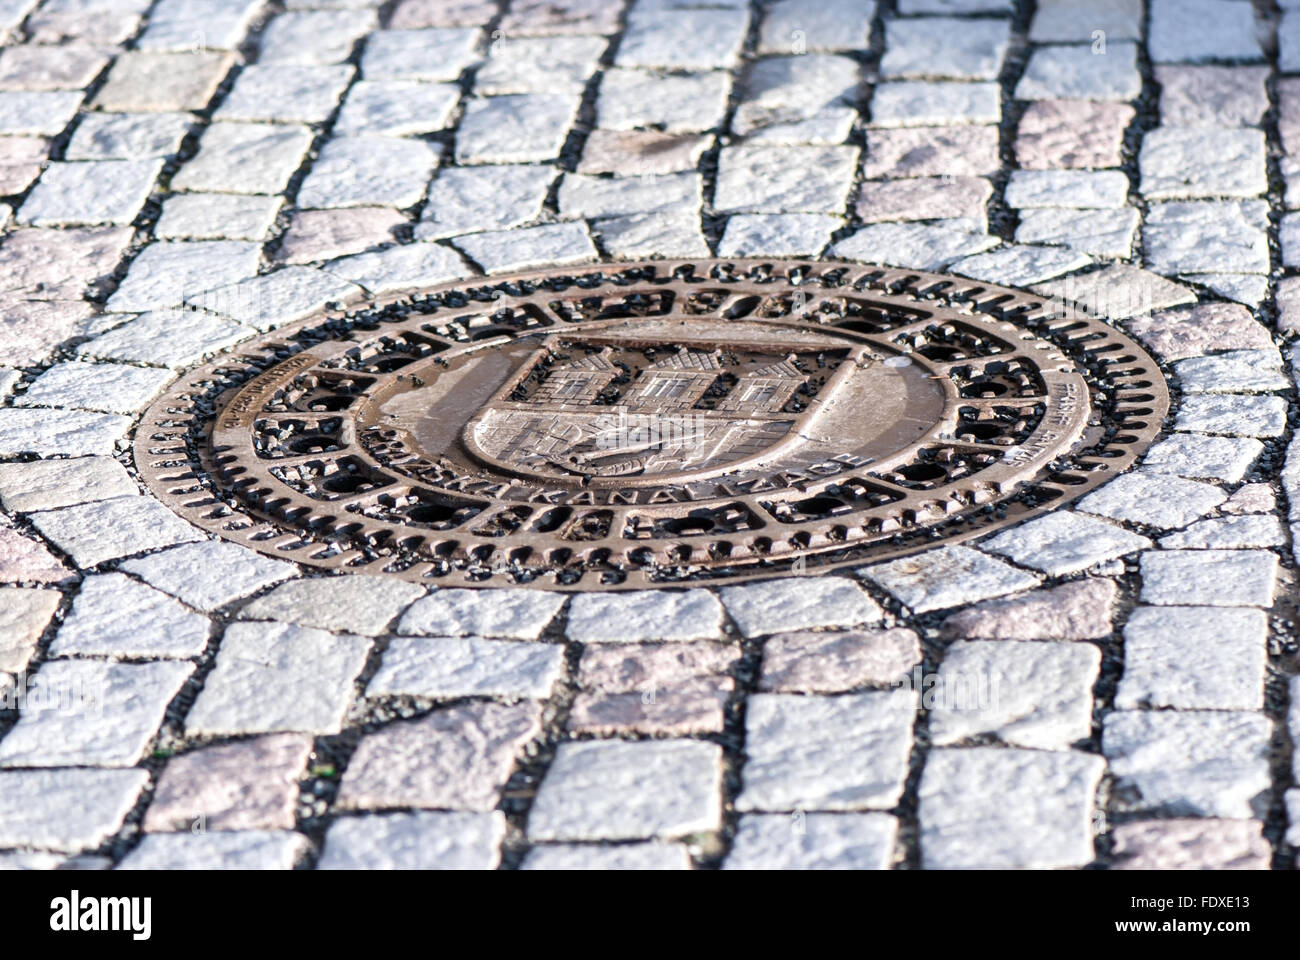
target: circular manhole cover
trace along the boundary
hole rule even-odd
[[[1064,503],[1128,467],[1159,431],[1169,398],[1156,363],[1130,339],[1101,320],[1051,310],[1041,297],[959,278],[831,262],[664,261],[551,270],[475,280],[310,319],[255,340],[185,375],[151,408],[136,437],[136,463],[155,492],[193,523],[270,555],[324,567],[444,584],[597,589],[661,586],[861,562],[978,534]]]

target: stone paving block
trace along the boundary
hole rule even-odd
[[[656,9],[637,6],[627,17],[625,33],[619,45],[614,64],[620,67],[658,67],[679,70],[702,70],[731,68],[738,64],[749,18],[748,10],[742,9],[701,8]]]
[[[1094,256],[1126,258],[1131,254],[1133,241],[1140,219],[1138,211],[1132,208],[1125,208],[1086,211],[1052,208],[1023,210],[1019,212],[1019,223],[1015,236],[1017,243],[1063,245],[1077,252]]]
[[[649,843],[611,845],[583,844],[551,844],[534,846],[527,854],[519,869],[524,870],[656,870],[687,870],[692,868],[686,848],[679,844]]]
[[[1263,706],[1263,690],[1267,651],[1268,623],[1264,611],[1201,606],[1137,607],[1125,627],[1125,668],[1115,696],[1116,709],[1160,708],[1238,710],[1260,710]],[[1187,599],[1200,599],[1194,592]]]
[[[832,810],[886,809],[895,805],[901,795],[912,741],[912,726],[918,697],[910,688],[830,697],[808,697],[777,694],[752,694],[747,701],[745,763],[742,769],[742,789],[735,802],[739,811]]]
[[[0,767],[70,767],[83,766],[128,767],[138,763],[163,721],[165,711],[195,667],[189,662],[161,662],[126,664],[84,660],[56,660],[43,663],[29,684],[29,698],[53,705],[44,709],[30,708],[20,710],[18,721],[0,742]]]
[[[71,460],[56,460],[25,463],[0,464],[0,501],[6,510],[19,513],[43,510],[134,494],[137,488],[124,468],[115,461],[106,457],[79,457]]]
[[[390,27],[394,29],[416,29],[429,27],[470,26],[488,21],[498,13],[498,5],[490,0],[400,0],[391,14]]]
[[[1255,321],[1248,310],[1236,304],[1205,303],[1171,310],[1163,310],[1129,322],[1125,325],[1150,349],[1166,360],[1177,360],[1225,350],[1272,350],[1273,344],[1269,331],[1261,324]]]
[[[836,213],[843,209],[857,162],[858,150],[850,147],[788,146],[738,146],[723,149],[719,162],[719,170],[714,202],[719,210],[741,212],[794,213]]]
[[[363,293],[360,288],[323,271],[301,266],[289,266],[280,270],[223,287],[202,291],[186,299],[186,305],[227,317],[259,331],[266,331],[311,315],[330,303],[343,303]]]
[[[1263,550],[1166,550],[1144,553],[1141,558],[1142,589],[1141,598],[1144,602],[1165,605],[1175,605],[1196,602],[1205,605],[1235,607],[1250,606],[1269,607],[1273,601],[1278,561],[1274,553]]]
[[[1162,123],[1170,127],[1186,128],[1193,127],[1228,128],[1239,126],[1258,126],[1269,105],[1265,85],[1268,71],[1265,67],[1157,65],[1154,75],[1161,88],[1160,115]]]
[[[372,10],[309,10],[283,13],[272,18],[261,31],[259,38],[258,64],[303,64],[316,65],[341,63],[350,57],[357,42],[377,27],[377,17]]]
[[[535,641],[558,612],[565,599],[562,594],[528,590],[481,590],[452,588],[436,590],[412,605],[398,623],[397,633],[430,636],[471,635]]]
[[[398,637],[391,642],[384,654],[383,663],[366,689],[367,697],[394,696],[414,696],[443,699],[471,696],[490,696],[543,699],[550,695],[552,687],[563,671],[564,649],[559,645],[483,639],[478,637]]]
[[[718,255],[724,257],[775,256],[817,256],[830,241],[832,234],[844,224],[842,218],[821,214],[739,214],[729,218],[726,229],[718,245]]]
[[[1104,54],[1095,53],[1092,44],[1044,47],[1034,50],[1025,71],[1015,89],[1015,98],[1019,100],[1054,100],[1130,101],[1141,93],[1142,81],[1137,66],[1136,43],[1107,41]]]
[[[480,61],[477,49],[480,33],[478,29],[465,27],[445,29],[407,29],[377,31],[367,38],[361,61],[362,76],[367,80],[393,80],[456,81],[465,69]],[[436,56],[430,56],[430,51],[437,51]]]
[[[344,774],[336,806],[344,810],[371,810],[401,808],[447,809],[486,812],[495,808],[520,750],[541,731],[540,706],[533,704],[470,703],[432,712],[417,720],[395,722],[363,737]]]
[[[475,98],[468,101],[456,137],[456,160],[462,164],[524,163],[547,161],[558,156],[573,122],[579,105],[579,97],[568,94],[524,94],[497,97]]]
[[[839,693],[863,687],[898,683],[921,659],[918,636],[904,627],[863,631],[833,632],[804,631],[774,635],[765,644],[759,689],[780,693]]]
[[[748,136],[781,125],[795,125],[805,122],[827,123],[833,130],[839,110],[848,110],[852,116],[854,105],[860,100],[862,79],[858,62],[848,57],[821,54],[807,54],[798,56],[766,58],[755,62],[747,70],[740,94],[741,100],[733,116],[731,128],[735,135]]]
[[[300,165],[312,141],[312,133],[304,126],[239,123],[214,123],[204,131],[196,156],[184,165],[171,182],[174,189],[223,193],[276,194],[283,190]]]
[[[625,174],[634,176],[659,175],[695,170],[701,157],[711,144],[711,138],[704,136],[659,133],[654,131],[592,130],[586,140],[582,159],[577,169],[578,174]]]
[[[1038,585],[1039,579],[1004,562],[965,546],[948,546],[857,570],[859,574],[892,594],[914,613],[924,613],[968,604],[1029,589]]]
[[[61,626],[50,648],[51,657],[82,656],[107,657],[115,659],[184,658],[200,656],[206,648],[209,637],[209,623],[206,617],[189,611],[170,597],[118,572],[86,576],[77,594],[70,613]]]
[[[1082,753],[980,747],[931,750],[919,786],[920,849],[922,866],[927,869],[1046,869],[1084,866],[1094,859],[1091,819],[1095,790],[1106,766],[1100,757]]]
[[[1092,263],[1091,257],[1073,250],[1053,247],[1026,245],[1004,245],[993,250],[964,258],[951,265],[953,272],[994,283],[1021,287],[1080,269]]]
[[[709,247],[699,227],[699,216],[693,211],[679,207],[661,212],[650,212],[603,219],[593,224],[592,231],[609,257],[616,259],[641,259],[666,256],[705,257],[709,256]]]
[[[58,591],[10,587],[0,587],[0,653],[0,671],[17,674],[25,670],[41,636],[60,604],[61,595]]]
[[[11,91],[0,91],[0,134],[24,136],[56,136],[64,130],[75,115],[83,97],[82,91],[51,92]]]
[[[1062,207],[1081,208],[1120,208],[1126,204],[1129,185],[1127,176],[1122,171],[1068,171],[1043,170],[1039,171],[1013,171],[1006,189],[1007,205],[1017,208]]]
[[[866,592],[846,578],[831,576],[790,578],[723,588],[720,595],[728,613],[746,637],[820,627],[843,628],[878,622],[884,614],[879,606]]]
[[[0,313],[0,362],[25,365],[41,362],[52,349],[68,338],[93,333],[95,329],[94,312],[90,304],[83,301],[14,300],[0,301],[5,307]],[[0,262],[5,258],[0,249]]]
[[[582,94],[591,75],[595,73],[608,43],[604,37],[573,36],[569,37],[500,37],[491,45],[489,58],[479,67],[474,76],[474,93],[483,96],[504,94],[555,93]]]
[[[136,42],[141,49],[174,50],[193,49],[197,44],[209,48],[233,50],[239,45],[264,0],[162,0],[151,9],[148,27]]]
[[[415,228],[415,237],[420,240],[431,240],[498,228],[508,228],[537,219],[540,215],[551,183],[555,177],[554,168],[517,165],[441,169],[431,185],[421,219]]]
[[[1151,272],[1123,264],[1111,263],[1085,274],[1076,274],[1062,279],[1036,285],[1031,289],[1043,296],[1058,298],[1066,304],[1078,304],[1088,311],[1119,320],[1145,315],[1156,309],[1196,302],[1196,294],[1190,289]]]
[[[1148,45],[1150,57],[1156,63],[1238,60],[1252,61],[1262,59],[1253,12],[1249,4],[1243,5],[1232,0],[1151,0]]]
[[[512,230],[483,232],[456,238],[456,245],[488,273],[504,272],[551,264],[569,264],[587,262],[598,259],[598,253],[586,229],[579,223],[562,223]]]
[[[295,811],[299,790],[298,779],[302,775],[312,748],[312,738],[298,734],[275,734],[224,745],[202,747],[171,758],[160,775],[154,796],[145,814],[143,828],[147,833],[192,832],[196,826],[207,831],[291,830],[295,824]]]
[[[1007,21],[998,19],[978,20],[960,20],[949,18],[919,18],[914,20],[888,20],[885,25],[885,52],[880,64],[880,76],[888,78],[906,77],[945,78],[967,80],[996,80],[1010,42],[1010,27]]]
[[[45,770],[0,770],[0,847],[26,847],[73,852],[97,848],[118,830],[149,780],[147,771],[136,769],[49,769]],[[41,797],[41,804],[32,803],[32,797]]]
[[[41,173],[48,154],[48,143],[44,138],[34,137],[0,136],[0,188],[4,195],[14,195],[22,193]]]
[[[1152,546],[1151,541],[1107,522],[1076,513],[1057,512],[1030,521],[981,543],[983,549],[1008,557],[1019,564],[1056,576],[1083,571],[1101,562],[1114,559]]]
[[[1087,643],[1056,644],[1027,641],[970,641],[956,643],[949,647],[940,666],[937,685],[924,691],[923,703],[930,712],[930,733],[935,746],[949,745],[983,734],[994,734],[1004,743],[1034,749],[1065,750],[1073,743],[1090,738],[1092,726],[1092,688],[1096,680],[1101,658],[1099,649]]]
[[[1066,100],[1041,100],[1030,103],[1022,114],[1015,143],[1016,160],[1021,168],[1035,170],[1115,167],[1120,165],[1123,134],[1135,114],[1133,108],[1127,104]]]
[[[41,10],[31,11],[35,3],[20,1],[7,3],[4,18],[8,30],[21,25],[23,14],[31,12],[24,29],[30,42],[42,44],[73,44],[112,45],[124,43],[137,31],[141,17],[150,5],[142,0],[93,0],[86,2],[52,0],[40,5]]]
[[[1278,283],[1276,294],[1276,301],[1278,313],[1276,324],[1278,330],[1284,332],[1293,332],[1300,329],[1300,277],[1282,278]]]
[[[670,839],[719,829],[721,822],[722,750],[714,744],[683,740],[633,742],[601,741],[560,743],[528,817],[527,833],[530,840],[597,840]]]
[[[206,107],[234,62],[233,54],[212,50],[193,50],[182,53],[164,53],[130,50],[117,55],[106,81],[96,94],[93,103],[97,109],[116,112],[175,111],[199,110]]]
[[[677,644],[645,643],[589,646],[584,650],[579,664],[578,681],[580,688],[586,691],[610,693],[625,693],[655,690],[702,678],[724,679],[740,655],[738,648],[729,644],[706,642]]]
[[[796,0],[780,0],[765,10],[759,34],[758,52],[762,54],[798,54],[809,52],[860,50],[867,47],[876,5],[874,0],[830,0],[813,8]]]
[[[140,312],[179,307],[186,298],[256,275],[261,254],[259,245],[241,241],[158,242],[147,247],[135,258],[115,293],[108,300],[106,309],[116,312]]]
[[[438,131],[447,127],[460,97],[460,90],[455,84],[429,83],[406,80],[360,81],[351,87],[335,125],[334,132],[346,136],[402,137]]]
[[[615,130],[652,129],[670,133],[691,133],[710,130],[720,123],[726,111],[731,84],[730,74],[719,71],[689,74],[672,74],[614,68],[602,74],[596,106],[597,127]]]
[[[319,123],[329,118],[335,111],[355,72],[355,68],[345,64],[320,66],[268,65],[245,66],[214,116],[217,120]]]
[[[296,575],[296,568],[291,564],[266,557],[233,543],[205,540],[172,548],[122,563],[122,569],[139,576],[155,588],[177,597],[195,609],[212,612],[239,598]]]
[[[959,217],[978,219],[985,217],[987,203],[992,194],[990,181],[980,178],[946,176],[885,181],[867,181],[860,184],[857,202],[857,215],[863,222],[927,220]]]
[[[1290,708],[1287,721],[1287,728],[1293,743],[1300,741],[1300,680],[1292,676],[1290,683]],[[1300,782],[1300,759],[1293,751],[1292,761],[1293,777]],[[1297,820],[1293,816],[1292,821],[1293,828],[1296,824]]]
[[[168,371],[115,364],[96,364],[77,361],[55,364],[37,377],[25,392],[14,401],[17,406],[44,406],[127,414],[138,413],[156,397],[173,377]]]
[[[288,624],[238,623],[227,626],[218,652],[217,663],[184,721],[189,735],[232,735],[281,732],[338,733],[353,695],[353,684],[365,665],[371,643],[368,638],[339,634]]]
[[[898,0],[898,12],[903,15],[924,14],[968,14],[985,13],[1008,14],[1013,12],[1013,0]]]
[[[574,34],[610,34],[618,32],[622,4],[607,4],[601,0],[521,0],[513,5],[501,22],[501,31],[508,35],[518,34],[544,36],[560,36]]]
[[[352,574],[338,577],[331,576],[301,579],[281,584],[265,595],[254,600],[240,611],[239,618],[247,620],[274,620],[327,630],[373,636],[384,633],[395,618],[424,594],[425,588],[420,585],[382,576]]]
[[[130,224],[143,206],[162,167],[162,161],[155,159],[55,163],[49,165],[18,211],[17,218],[20,223],[41,226],[88,224]]]
[[[1136,40],[1140,38],[1143,12],[1141,0],[1038,0],[1029,35],[1033,43],[1062,42],[1088,42],[1093,39],[1095,31],[1102,30],[1108,42],[1115,40]]]
[[[1099,639],[1112,633],[1112,613],[1117,590],[1114,581],[1102,579],[1085,579],[959,610],[946,618],[941,627],[943,635],[952,639],[1036,640],[1068,640]]]
[[[1218,482],[1237,482],[1243,479],[1263,450],[1263,443],[1252,438],[1220,437],[1189,433],[1177,433],[1151,447],[1143,461],[1145,467],[1155,472]]]
[[[1269,284],[1267,278],[1258,275],[1236,274],[1203,274],[1193,278],[1194,282],[1200,282],[1212,291],[1228,299],[1256,308],[1260,306],[1267,297]]]
[[[1228,394],[1203,394],[1183,397],[1174,426],[1174,430],[1235,436],[1276,437],[1284,434],[1286,421],[1286,400],[1277,396],[1252,396]]]
[[[190,311],[175,310],[149,312],[78,346],[75,351],[79,356],[146,363],[174,368],[181,368],[250,336],[252,331],[233,322]]]
[[[325,145],[299,190],[297,201],[303,207],[336,207],[382,205],[402,208],[412,206],[424,197],[426,187],[439,159],[438,150],[432,145],[420,140],[372,137],[337,137]]]
[[[155,226],[154,234],[157,239],[216,240],[242,240],[262,242],[273,224],[282,202],[278,197],[194,193],[174,195],[164,201],[163,212]]]
[[[725,707],[735,685],[731,677],[719,678],[700,677],[684,679],[661,688],[652,681],[645,689],[632,691],[580,693],[574,699],[565,728],[574,733],[607,736],[634,733],[664,736],[684,736],[693,734],[722,733],[725,721]]]
[[[1116,478],[1081,500],[1078,509],[1084,512],[1113,519],[1168,529],[1180,528],[1210,513],[1228,497],[1224,491],[1213,485],[1145,471],[1137,471]]]
[[[1272,852],[1268,842],[1262,835],[1260,822],[1248,820],[1212,820],[1197,819],[1139,821],[1117,825],[1110,832],[1114,844],[1111,854],[1110,870],[1269,870]]]
[[[722,868],[729,870],[885,870],[891,865],[898,829],[897,819],[885,814],[796,814],[791,815],[779,814],[751,814],[740,817],[732,848]]]
[[[1189,358],[1176,364],[1174,368],[1185,393],[1230,393],[1236,391],[1271,391],[1288,389],[1289,385],[1280,368],[1280,357],[1274,348],[1254,350],[1239,350],[1208,357]]]
[[[868,130],[862,166],[863,178],[930,176],[980,176],[996,172],[1000,166],[997,128],[990,126],[937,126]]]
[[[67,456],[110,455],[129,427],[131,421],[121,416],[71,411],[0,409],[0,453],[7,454],[33,453],[42,456]]]
[[[37,539],[28,537],[11,527],[0,525],[0,583],[39,584],[57,583],[73,579],[75,575]]]
[[[1263,814],[1270,785],[1268,755],[1271,724],[1262,713],[1227,711],[1115,711],[1103,718],[1102,749],[1116,778],[1115,791],[1121,810],[1160,812],[1176,816],[1221,817],[1240,820]]]
[[[1259,549],[1286,545],[1287,533],[1277,516],[1216,516],[1193,524],[1188,528],[1160,539],[1160,545],[1167,549],[1179,548],[1229,550]]]
[[[87,114],[78,125],[64,153],[65,159],[78,160],[138,159],[173,156],[194,122],[189,114],[171,113],[125,115]]]
[[[1265,230],[1254,217],[1254,210],[1232,201],[1155,203],[1150,208],[1144,228],[1147,267],[1157,272],[1169,274],[1213,272],[1265,273],[1270,268]]]
[[[408,222],[401,213],[389,207],[364,206],[329,210],[299,210],[294,213],[289,226],[281,238],[277,258],[287,263],[310,263],[358,253],[371,247],[395,242],[395,231]]]
[[[327,831],[318,870],[492,870],[500,863],[500,845],[506,833],[506,823],[501,813],[414,812],[337,818]]]
[[[427,287],[472,275],[474,271],[453,250],[434,244],[417,243],[393,246],[333,261],[325,266],[326,270],[360,286],[377,296],[417,287]]]
[[[570,606],[565,631],[569,639],[583,643],[627,643],[641,641],[687,641],[719,638],[722,632],[722,607],[714,595],[706,590],[666,591],[655,590],[618,593],[588,593],[575,595]]]
[[[879,127],[900,127],[939,126],[951,124],[996,124],[1001,120],[1000,95],[997,84],[923,81],[905,81],[878,84],[871,102],[870,117],[873,125]]]
[[[310,847],[307,837],[289,830],[200,833],[148,834],[115,868],[121,870],[175,871],[180,870],[291,870],[306,854]]]
[[[1219,508],[1222,514],[1240,514],[1273,513],[1276,509],[1276,497],[1267,483],[1250,483],[1242,486]]]
[[[1139,159],[1142,193],[1150,199],[1208,198],[1215,197],[1250,197],[1263,194],[1268,188],[1265,164],[1265,140],[1263,132],[1258,130],[1186,129],[1163,127],[1148,132],[1144,137]]]
[[[851,236],[833,245],[830,252],[831,256],[871,263],[880,263],[926,270],[943,270],[958,260],[997,246],[1000,242],[998,237],[975,231],[966,225],[956,226],[887,223],[866,226]],[[962,221],[949,221],[961,225]]]
[[[88,227],[67,229],[16,229],[6,235],[0,250],[0,263],[5,267],[3,295],[7,300],[8,311],[18,311],[25,305],[38,306],[45,301],[72,301],[84,295],[97,296],[106,287],[132,237],[132,229],[121,227]],[[41,317],[46,322],[53,318]]]
[[[691,171],[665,175],[633,176],[611,178],[566,174],[561,182],[558,197],[560,210],[566,216],[597,218],[663,210],[675,212],[680,208],[688,208],[693,216],[702,201],[702,178],[697,172]]]

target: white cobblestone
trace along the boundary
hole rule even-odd
[[[1193,521],[1208,514],[1227,499],[1227,493],[1213,485],[1145,471],[1137,471],[1114,479],[1079,502],[1079,509],[1084,512],[1114,519],[1169,529],[1184,527]]]
[[[325,844],[318,867],[323,870],[490,870],[496,867],[500,859],[500,847],[506,828],[504,817],[499,813],[414,812],[338,818],[331,825],[325,837]]]
[[[982,543],[983,548],[1010,558],[1017,563],[1056,576],[1083,571],[1099,563],[1152,546],[1149,540],[1101,520],[1074,513],[1056,512],[1033,520]]]
[[[484,639],[479,637],[397,637],[384,652],[383,662],[366,690],[368,697],[403,695],[448,699],[467,696],[492,696],[541,699],[548,697],[563,668],[563,649],[560,645]]]
[[[1193,602],[1211,606],[1248,606],[1269,607],[1273,601],[1278,565],[1277,555],[1265,550],[1166,550],[1144,553],[1141,558],[1142,589],[1140,598],[1146,603],[1173,605]]]
[[[119,572],[88,576],[82,583],[69,615],[61,626],[50,648],[50,657],[95,656],[117,658],[185,658],[199,656],[208,644],[209,624],[205,617],[189,611],[169,596],[137,582]]]
[[[726,870],[882,870],[890,867],[898,828],[897,819],[884,814],[800,814],[748,814],[740,818],[731,851],[723,865]]]

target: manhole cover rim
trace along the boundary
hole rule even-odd
[[[1079,336],[1100,337],[1092,351],[1102,356],[1117,349],[1130,358],[1117,392],[1144,391],[1140,403],[1117,400],[1118,407],[1142,409],[1145,421],[1124,428],[1125,442],[1105,448],[1106,460],[1090,457],[1091,471],[1067,473],[1067,481],[1037,478],[1034,485],[1057,493],[1051,504],[1027,506],[1018,498],[1000,498],[991,503],[1001,514],[962,515],[960,525],[922,521],[903,542],[871,542],[868,549],[852,544],[819,543],[782,553],[719,563],[713,569],[699,570],[687,560],[678,572],[661,563],[654,578],[619,557],[623,573],[617,582],[604,582],[594,570],[571,584],[546,575],[519,583],[510,568],[471,567],[470,575],[432,576],[425,560],[403,567],[391,556],[369,559],[356,550],[306,538],[281,515],[254,512],[246,505],[222,507],[193,468],[190,451],[178,448],[179,423],[197,416],[185,399],[208,373],[240,365],[240,358],[266,356],[268,342],[291,343],[294,335],[343,317],[450,292],[495,290],[519,282],[604,275],[602,283],[558,294],[541,287],[533,295],[559,299],[627,292],[650,279],[618,287],[609,277],[649,269],[666,278],[685,266],[694,269],[702,287],[732,282],[708,276],[709,270],[727,266],[739,281],[753,284],[752,270],[772,269],[771,293],[790,291],[787,275],[797,269],[808,275],[844,270],[841,285],[824,295],[875,296],[916,303],[920,309],[959,313],[974,324],[1009,324],[1026,339],[1025,321],[1042,317],[1047,297],[957,276],[835,260],[691,259],[558,266],[471,278],[376,298],[360,293],[337,306],[249,339],[184,372],[144,414],[134,440],[135,465],[151,491],[178,513],[204,529],[273,557],[338,571],[383,574],[442,586],[519,587],[582,591],[701,586],[781,576],[793,567],[823,570],[860,565],[978,537],[1064,505],[1126,470],[1159,434],[1169,407],[1168,389],[1155,361],[1125,332],[1079,310],[1056,326],[1083,329]],[[227,398],[277,370],[282,363],[311,353],[307,345],[223,393]],[[509,337],[453,346],[484,351]],[[627,318],[581,321],[580,326],[627,324]],[[463,313],[482,312],[486,304],[468,299]],[[937,299],[919,296],[939,286],[947,287]],[[764,323],[796,325],[794,319],[768,318]],[[806,288],[815,295],[824,288],[813,282]],[[961,294],[960,308],[951,306],[953,294]],[[998,306],[1001,317],[987,311],[990,303]],[[1017,313],[1017,323],[1006,320],[1007,312]],[[553,334],[579,326],[558,326]],[[854,285],[872,280],[862,291]]]

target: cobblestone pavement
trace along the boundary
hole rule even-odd
[[[1293,543],[1300,512],[1300,447],[1289,454],[1300,316],[1300,80],[1300,1],[1238,0],[633,0],[0,0],[0,456],[0,867],[896,868],[1293,867],[1300,840],[1300,718]],[[977,542],[837,574],[642,595],[436,589],[368,576],[325,577],[206,537],[143,492],[127,449],[135,418],[178,372],[258,331],[236,308],[182,309],[197,291],[273,292],[288,319],[328,301],[548,263],[708,254],[821,256],[951,272],[1100,306],[1162,361],[1176,411],[1140,467],[1074,504]],[[963,706],[950,691],[992,692]]]

